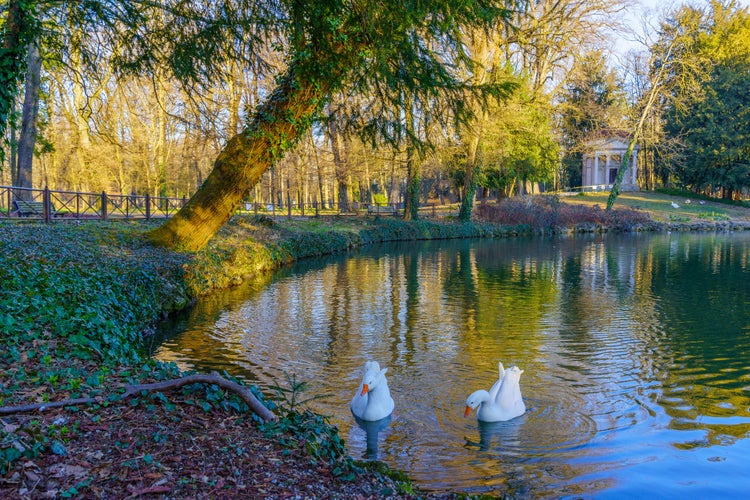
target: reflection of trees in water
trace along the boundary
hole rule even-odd
[[[746,373],[750,360],[750,286],[750,246],[745,238],[733,239],[724,234],[707,233],[699,235],[673,235],[669,238],[656,243],[667,257],[655,260],[652,266],[650,293],[660,299],[655,312],[661,330],[659,350],[669,353],[669,362],[663,377],[663,394],[659,403],[671,418],[670,428],[682,430],[702,430],[706,434],[701,438],[688,440],[679,446],[685,448],[729,443],[750,433],[750,398],[745,389],[747,385]]]
[[[183,321],[194,324],[161,350],[161,359],[183,359],[171,346],[188,353],[194,366],[202,370],[223,369],[244,377],[249,372],[284,368],[279,359],[297,356],[316,358],[303,379],[321,378],[343,386],[356,378],[363,357],[373,357],[400,371],[396,390],[429,382],[430,377],[443,381],[442,363],[470,366],[478,373],[494,373],[497,359],[526,365],[556,367],[549,380],[536,379],[537,388],[545,383],[565,383],[599,392],[588,397],[586,411],[598,412],[603,405],[615,408],[613,419],[638,420],[663,410],[671,419],[671,428],[705,431],[705,437],[685,442],[686,448],[745,437],[749,425],[737,416],[746,416],[750,401],[743,391],[743,372],[750,363],[749,253],[747,239],[715,234],[629,235],[586,235],[555,239],[415,242],[393,247],[377,247],[351,255],[306,262],[284,272],[284,280],[231,291],[228,299],[219,294],[200,300]],[[204,332],[229,317],[243,328],[224,337]],[[437,398],[440,388],[428,387],[425,396]],[[542,369],[527,372],[541,378]],[[517,358],[508,361],[504,354],[511,353]]]

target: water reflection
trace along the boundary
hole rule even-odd
[[[380,433],[388,428],[391,422],[392,415],[376,421],[365,421],[353,415],[352,416],[359,427],[365,434],[365,440],[366,444],[365,455],[366,459],[378,460],[378,445]]]
[[[276,275],[268,284],[261,283],[205,301],[164,331],[167,338],[155,351],[156,357],[201,370],[221,369],[268,387],[291,373],[308,382],[313,393],[328,396],[313,403],[339,427],[353,457],[374,455],[407,472],[428,489],[539,496],[653,494],[656,483],[672,494],[713,495],[718,481],[726,492],[750,488],[750,480],[736,473],[750,455],[750,286],[750,234],[635,234],[554,239],[421,243],[375,248],[352,255],[301,263]],[[528,413],[503,425],[484,427],[462,413],[465,397],[495,372],[498,360],[525,368],[522,387]],[[359,381],[360,367],[369,358],[389,367],[389,385],[397,407],[389,424],[374,434],[356,424],[347,405]]]

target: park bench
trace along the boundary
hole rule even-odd
[[[40,201],[36,201],[14,200],[14,205],[17,212],[20,217],[24,217],[35,216],[44,217],[44,202]],[[54,216],[55,212],[54,207],[50,204],[50,216]]]
[[[367,207],[368,214],[374,214],[378,215],[380,214],[397,215],[397,209],[395,205],[385,205],[369,204]]]

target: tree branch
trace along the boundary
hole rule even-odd
[[[249,407],[255,414],[265,421],[273,421],[278,418],[258,400],[247,387],[213,373],[211,374],[197,374],[153,383],[132,385],[127,385],[121,399],[125,399],[143,391],[152,392],[177,389],[187,385],[197,383],[212,384],[237,394]],[[0,407],[0,415],[6,415],[36,411],[43,411],[47,409],[101,402],[102,398],[80,398],[61,401],[17,406]]]

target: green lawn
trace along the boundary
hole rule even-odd
[[[746,208],[716,201],[700,200],[696,198],[674,196],[655,192],[626,192],[619,195],[614,207],[626,207],[649,212],[655,220],[666,222],[686,222],[692,220],[716,221],[733,219],[750,220],[750,208]],[[601,193],[591,193],[561,198],[561,201],[572,204],[599,205],[606,208],[609,192]],[[680,207],[674,208],[671,203],[675,203]]]

